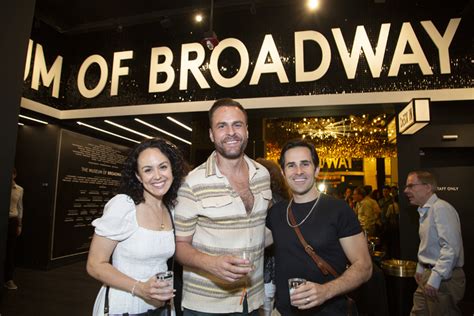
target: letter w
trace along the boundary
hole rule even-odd
[[[332,29],[333,36],[335,40],[346,74],[348,79],[354,79],[356,72],[360,55],[363,51],[366,57],[373,78],[379,78],[382,68],[383,60],[390,28],[390,23],[382,24],[375,52],[375,55],[366,32],[364,26],[357,26],[351,53],[349,53],[340,29],[338,28]]]

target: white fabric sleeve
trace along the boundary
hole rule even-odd
[[[117,241],[121,241],[126,239],[134,233],[138,228],[138,224],[136,218],[136,210],[134,202],[128,195],[120,194],[114,197],[105,205],[102,217],[98,218],[91,223],[95,228],[95,234]]]

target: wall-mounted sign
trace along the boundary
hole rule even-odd
[[[59,165],[58,174],[57,192],[55,201],[54,224],[51,249],[51,260],[78,255],[88,251],[94,229],[91,224],[94,219],[100,217],[107,201],[112,198],[118,188],[123,164],[129,149],[125,147],[65,130],[61,130],[60,150],[58,160]]]
[[[349,171],[363,171],[363,159],[359,158],[350,158],[339,157],[335,158],[320,158],[320,168],[321,172]]]
[[[429,109],[430,99],[413,99],[398,115],[398,121],[399,133],[406,135],[410,135],[415,133],[422,128],[428,124],[430,120],[430,114]]]
[[[363,99],[344,102],[378,102],[372,97],[366,100],[368,93],[420,91],[432,98],[426,91],[450,88],[450,95],[456,95],[454,89],[469,89],[471,74],[462,67],[472,55],[454,48],[470,40],[464,38],[462,18],[450,18],[447,24],[437,22],[434,16],[432,20],[385,23],[368,21],[365,26],[354,21],[340,26],[338,21],[322,25],[309,23],[296,31],[293,26],[283,27],[277,24],[270,34],[267,26],[255,21],[234,27],[231,22],[220,26],[220,32],[227,34],[211,52],[190,37],[178,37],[164,41],[154,32],[149,32],[150,25],[125,30],[118,35],[112,32],[106,38],[97,36],[93,33],[64,41],[51,42],[48,37],[35,33],[29,43],[24,74],[25,86],[24,97],[64,110],[129,105],[165,104],[173,102],[201,101],[236,95],[240,98],[250,98],[333,95],[339,99],[358,92]],[[325,104],[336,104],[334,99],[324,99]],[[73,43],[78,48],[70,52],[69,43]],[[303,105],[307,102],[315,104],[311,101],[299,100]]]

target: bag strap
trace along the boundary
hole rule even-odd
[[[109,314],[109,293],[110,287],[108,286],[107,285],[105,294],[104,309],[104,316],[108,316]]]
[[[312,259],[316,264],[324,275],[332,274],[336,279],[339,275],[330,264],[327,263],[324,259],[317,255],[313,247],[308,244],[304,238],[298,226],[296,226],[296,221],[290,206],[288,210],[289,219],[295,231],[297,236],[303,247],[305,251]]]
[[[317,267],[321,270],[324,275],[328,275],[330,272],[336,279],[339,275],[330,264],[327,263],[324,259],[317,255],[313,248],[307,243],[302,234],[299,228],[296,223],[296,221],[290,206],[288,206],[288,216],[291,223],[297,236],[305,251],[312,259],[316,263]],[[347,300],[347,315],[352,316],[352,307],[354,304],[354,300],[347,295],[345,295]]]

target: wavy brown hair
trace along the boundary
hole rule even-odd
[[[171,164],[172,173],[173,177],[173,181],[168,191],[163,197],[163,202],[166,206],[169,209],[173,208],[176,204],[178,190],[189,170],[189,167],[180,150],[173,143],[161,138],[153,138],[142,142],[133,148],[126,160],[122,171],[121,184],[118,193],[122,193],[131,197],[136,205],[137,205],[144,201],[143,190],[144,192],[143,186],[138,180],[136,176],[138,169],[137,163],[140,153],[149,148],[155,148],[161,151],[169,160]]]

